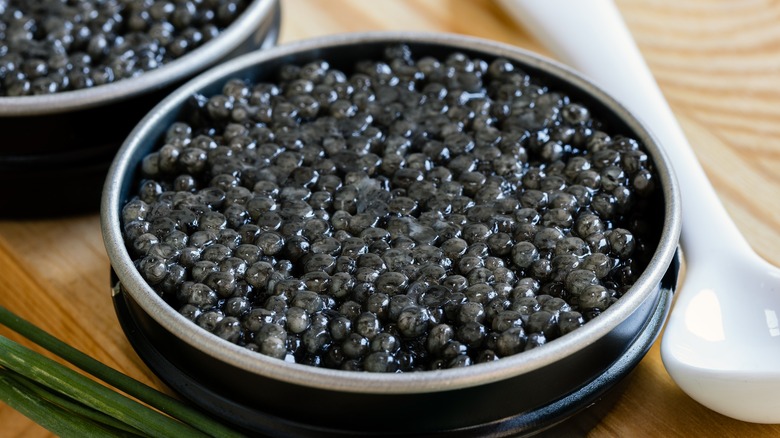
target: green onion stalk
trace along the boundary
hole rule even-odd
[[[115,436],[196,437],[200,436],[237,437],[242,434],[177,399],[164,394],[97,361],[0,306],[0,323],[100,380],[142,402],[130,398],[5,337],[0,336],[0,400],[57,435],[66,437]]]

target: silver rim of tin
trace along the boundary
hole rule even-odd
[[[647,129],[620,104],[572,69],[528,51],[504,44],[460,35],[420,33],[372,32],[330,36],[285,45],[245,55],[212,69],[187,83],[163,101],[142,120],[123,145],[110,169],[102,200],[101,215],[103,237],[112,265],[126,292],[159,324],[179,339],[205,353],[237,368],[283,382],[322,389],[358,393],[411,394],[459,389],[512,378],[546,366],[575,353],[603,337],[623,321],[654,292],[669,267],[677,248],[681,226],[680,215],[680,195],[667,158]],[[649,264],[631,290],[598,317],[579,329],[538,348],[493,362],[455,369],[393,374],[342,371],[289,363],[253,352],[224,340],[196,326],[163,301],[144,280],[135,268],[125,248],[120,227],[121,194],[119,188],[124,180],[132,176],[133,152],[154,129],[166,113],[173,110],[191,95],[209,84],[231,76],[232,72],[276,58],[294,59],[296,53],[340,46],[349,46],[365,43],[397,43],[401,42],[443,45],[449,50],[470,50],[508,58],[558,77],[589,93],[620,117],[637,135],[654,161],[663,188],[664,206],[664,224],[658,246]]]

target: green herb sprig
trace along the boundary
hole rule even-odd
[[[55,434],[66,437],[113,436],[195,437],[200,436],[238,437],[243,435],[190,406],[119,372],[88,356],[0,306],[0,323],[100,380],[144,403],[140,403],[69,368],[0,335],[0,400],[12,407]]]

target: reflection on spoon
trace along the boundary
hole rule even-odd
[[[773,336],[780,336],[780,322],[778,319],[777,312],[772,309],[765,309],[766,320],[770,335]]]
[[[691,306],[686,309],[685,316],[685,323],[686,327],[690,332],[706,341],[713,342],[726,340],[723,328],[722,311],[718,298],[714,291],[710,289],[702,290],[691,299]]]

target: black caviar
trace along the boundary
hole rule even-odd
[[[250,0],[5,0],[0,0],[0,96],[21,96],[46,94],[88,88],[136,76],[180,57],[215,37],[245,9]]]
[[[534,348],[577,329],[604,311],[631,287],[649,259],[658,239],[652,219],[658,209],[653,164],[637,140],[609,132],[583,105],[535,80],[507,59],[482,60],[457,52],[443,58],[414,57],[408,46],[388,46],[381,60],[365,60],[340,70],[323,61],[280,67],[276,82],[226,81],[221,94],[193,96],[180,121],[170,125],[159,149],[144,157],[138,191],[122,210],[125,240],[140,273],[159,294],[194,323],[222,338],[278,359],[321,367],[378,372],[401,372],[459,367],[495,360]]]

